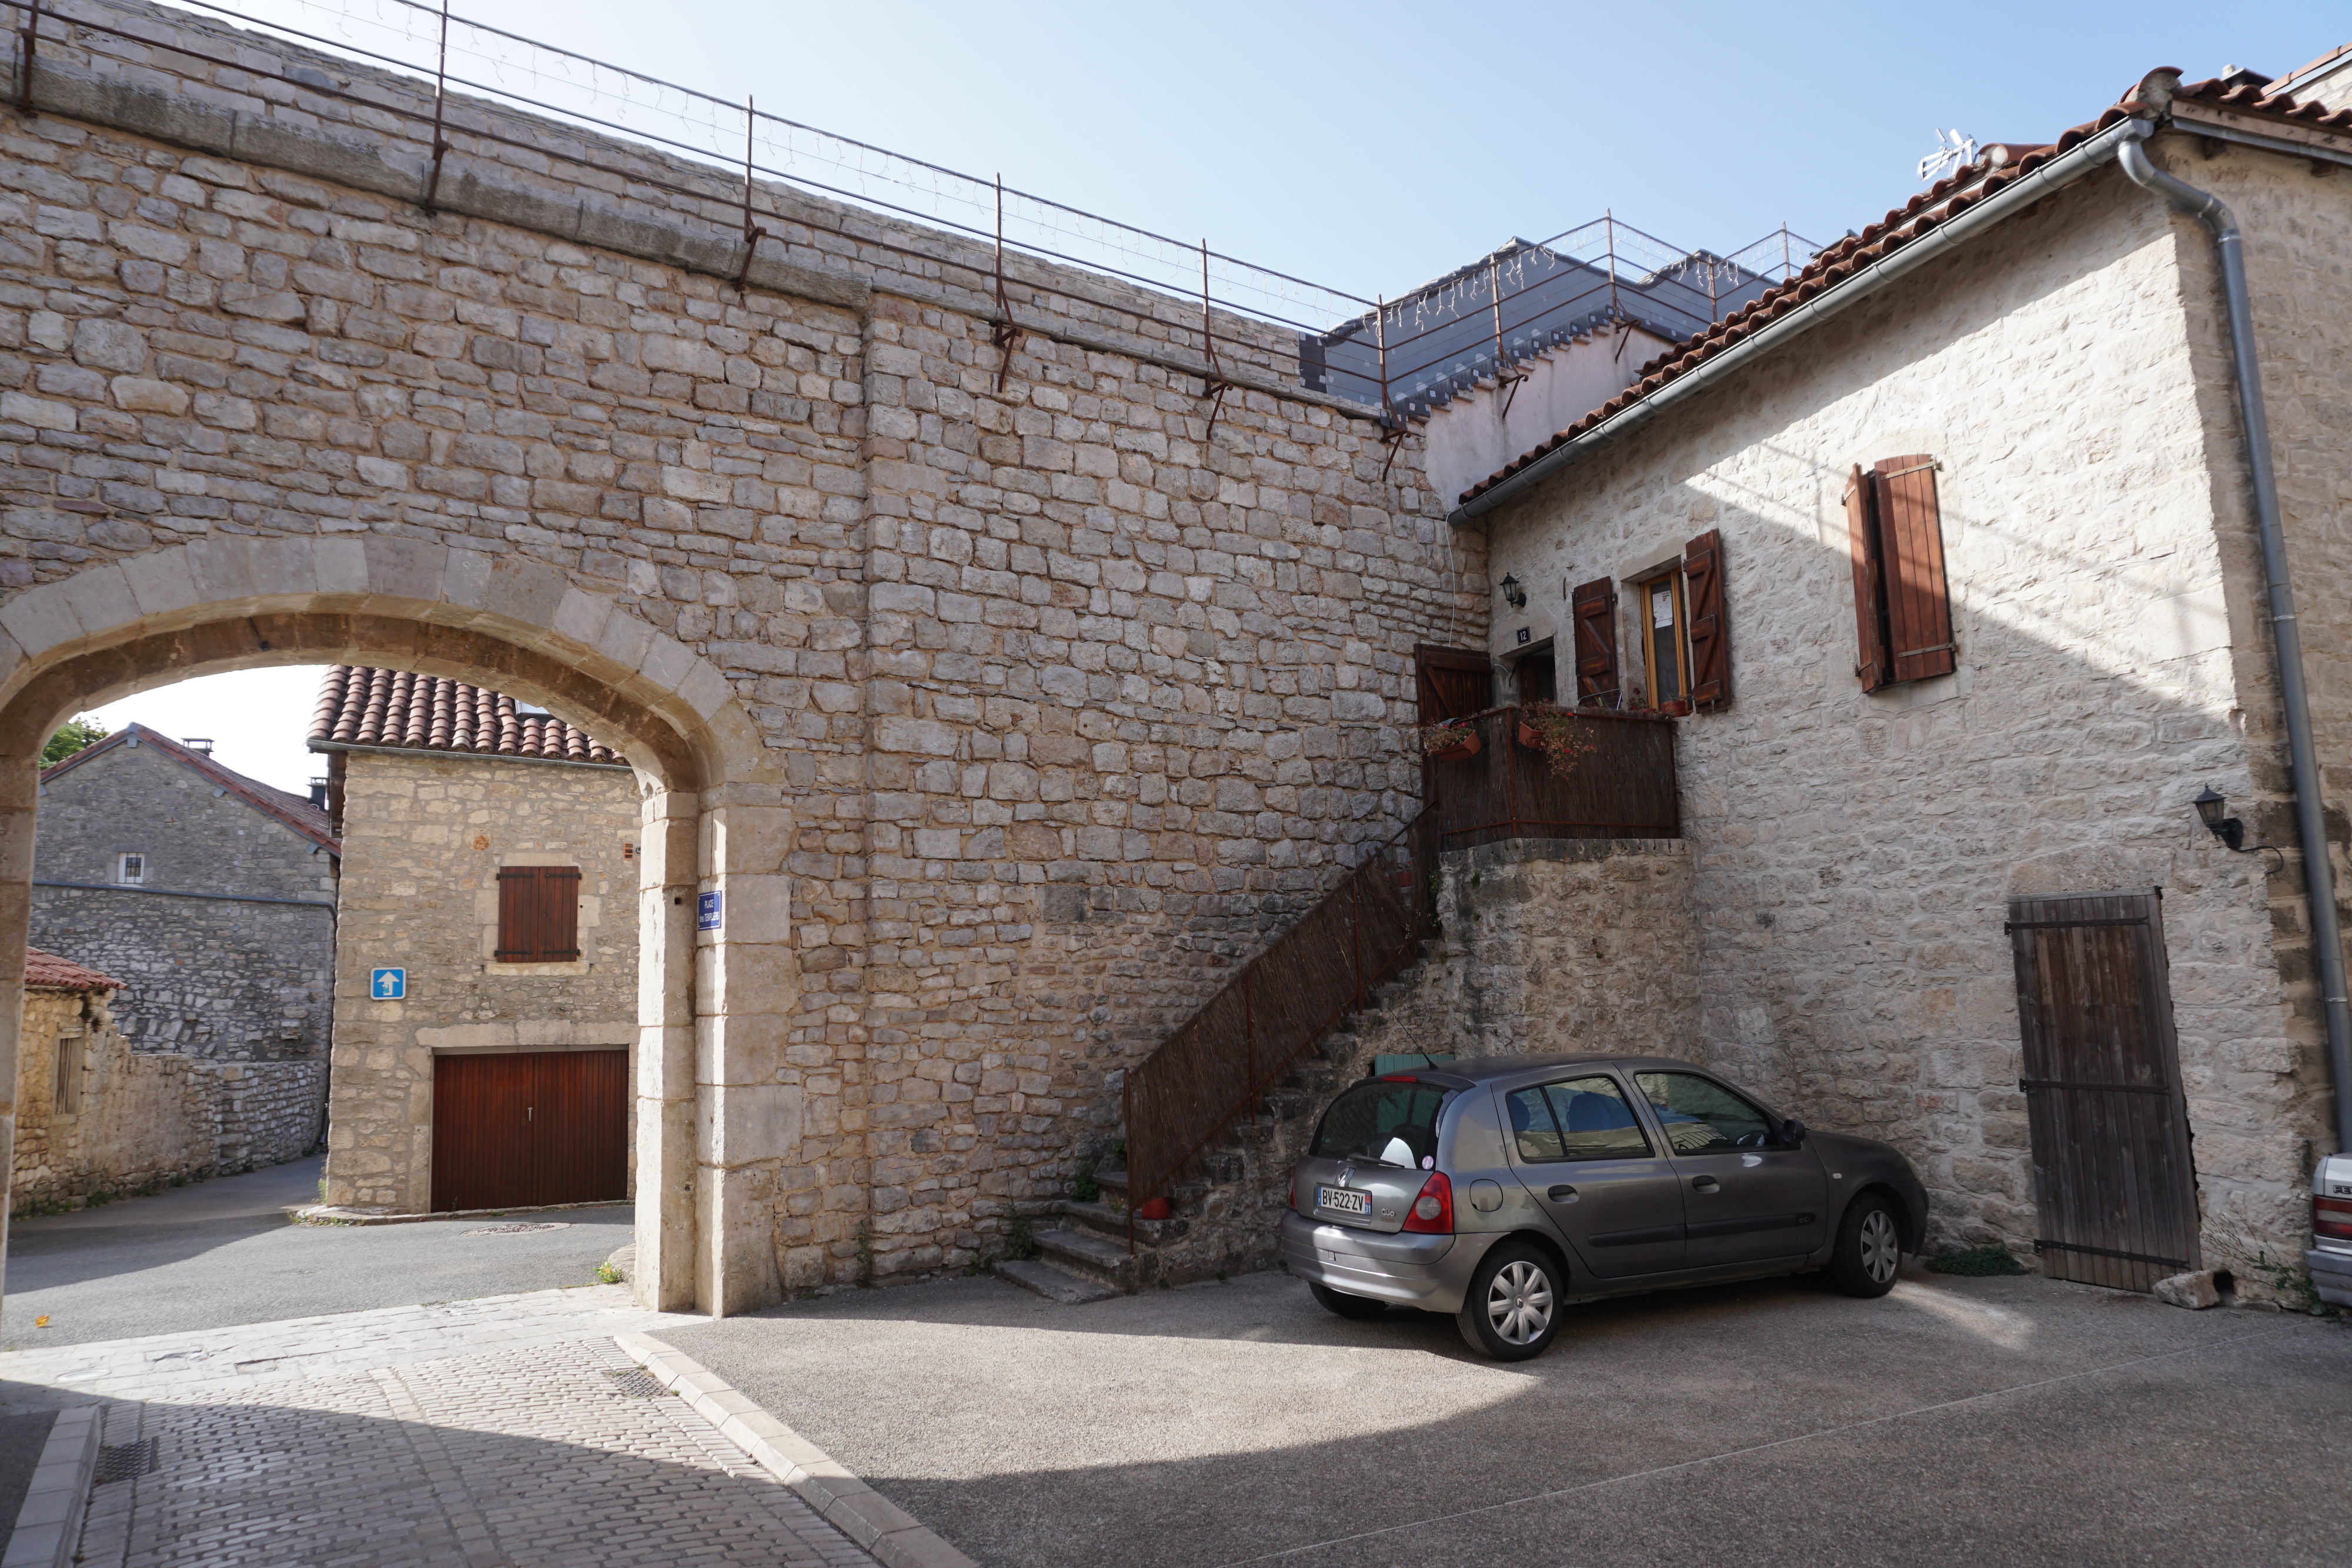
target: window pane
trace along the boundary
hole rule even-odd
[[[1561,1132],[1564,1158],[1576,1159],[1643,1157],[1652,1152],[1636,1116],[1615,1081],[1606,1077],[1591,1077],[1545,1086]]]
[[[1677,699],[1682,694],[1679,652],[1680,645],[1673,578],[1654,580],[1646,590],[1649,600],[1648,639],[1654,700],[1661,703]]]
[[[1318,1157],[1349,1159],[1417,1168],[1423,1158],[1435,1156],[1437,1117],[1449,1092],[1418,1083],[1377,1082],[1359,1085],[1342,1093],[1325,1114],[1311,1152]]]
[[[1540,1087],[1517,1091],[1507,1096],[1506,1103],[1519,1159],[1531,1162],[1556,1161],[1564,1157],[1560,1134]]]
[[[1643,1072],[1636,1075],[1637,1084],[1658,1113],[1674,1153],[1685,1154],[1736,1147],[1762,1147],[1773,1142],[1772,1128],[1763,1114],[1751,1104],[1708,1080],[1690,1074],[1673,1072]]]

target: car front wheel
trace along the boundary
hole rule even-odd
[[[1316,1301],[1327,1310],[1344,1318],[1358,1320],[1373,1318],[1383,1313],[1386,1304],[1381,1301],[1339,1291],[1318,1282],[1310,1284],[1310,1291]]]
[[[1895,1284],[1900,1267],[1901,1238],[1892,1205],[1881,1193],[1865,1193],[1852,1202],[1842,1219],[1827,1270],[1832,1282],[1840,1292],[1857,1298],[1874,1298],[1885,1295]]]
[[[1558,1263],[1538,1249],[1521,1242],[1505,1242],[1489,1252],[1475,1271],[1456,1322],[1467,1345],[1496,1361],[1519,1361],[1539,1355],[1557,1333],[1565,1280]]]

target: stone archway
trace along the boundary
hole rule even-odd
[[[793,1157],[800,1135],[800,1090],[777,1081],[778,1045],[793,996],[785,858],[791,826],[777,765],[717,668],[607,597],[579,590],[554,566],[417,540],[214,538],[88,570],[15,596],[0,611],[0,1095],[14,1095],[40,747],[71,712],[198,674],[274,664],[342,662],[388,665],[481,684],[535,702],[621,749],[647,781],[641,879],[639,1023],[636,1058],[638,1296],[649,1306],[724,1314],[767,1303],[782,1294],[769,1211],[778,1165]],[[727,917],[718,931],[697,930],[697,894],[719,892]]]

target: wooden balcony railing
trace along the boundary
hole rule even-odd
[[[1405,829],[1370,851],[1334,890],[1274,941],[1126,1077],[1124,1093],[1130,1228],[1135,1207],[1166,1195],[1186,1166],[1318,1041],[1361,1006],[1371,990],[1410,965],[1436,928],[1433,874],[1441,852],[1511,839],[1679,836],[1672,725],[1665,719],[1603,713],[1577,716],[1592,727],[1573,769],[1560,777],[1545,756],[1519,743],[1519,709],[1505,706],[1475,716],[1479,752],[1466,758],[1426,762],[1424,808]]]

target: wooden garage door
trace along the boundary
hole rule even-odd
[[[2186,1113],[2179,1080],[2157,893],[2013,899],[2009,924],[2019,990],[2025,1092],[2039,1219],[2036,1244],[2044,1270],[2053,1277],[2143,1291],[2159,1279],[2199,1267],[2198,1209]]]
[[[432,1161],[432,1207],[438,1212],[626,1199],[628,1052],[609,1051],[446,1055],[436,1058]]]

